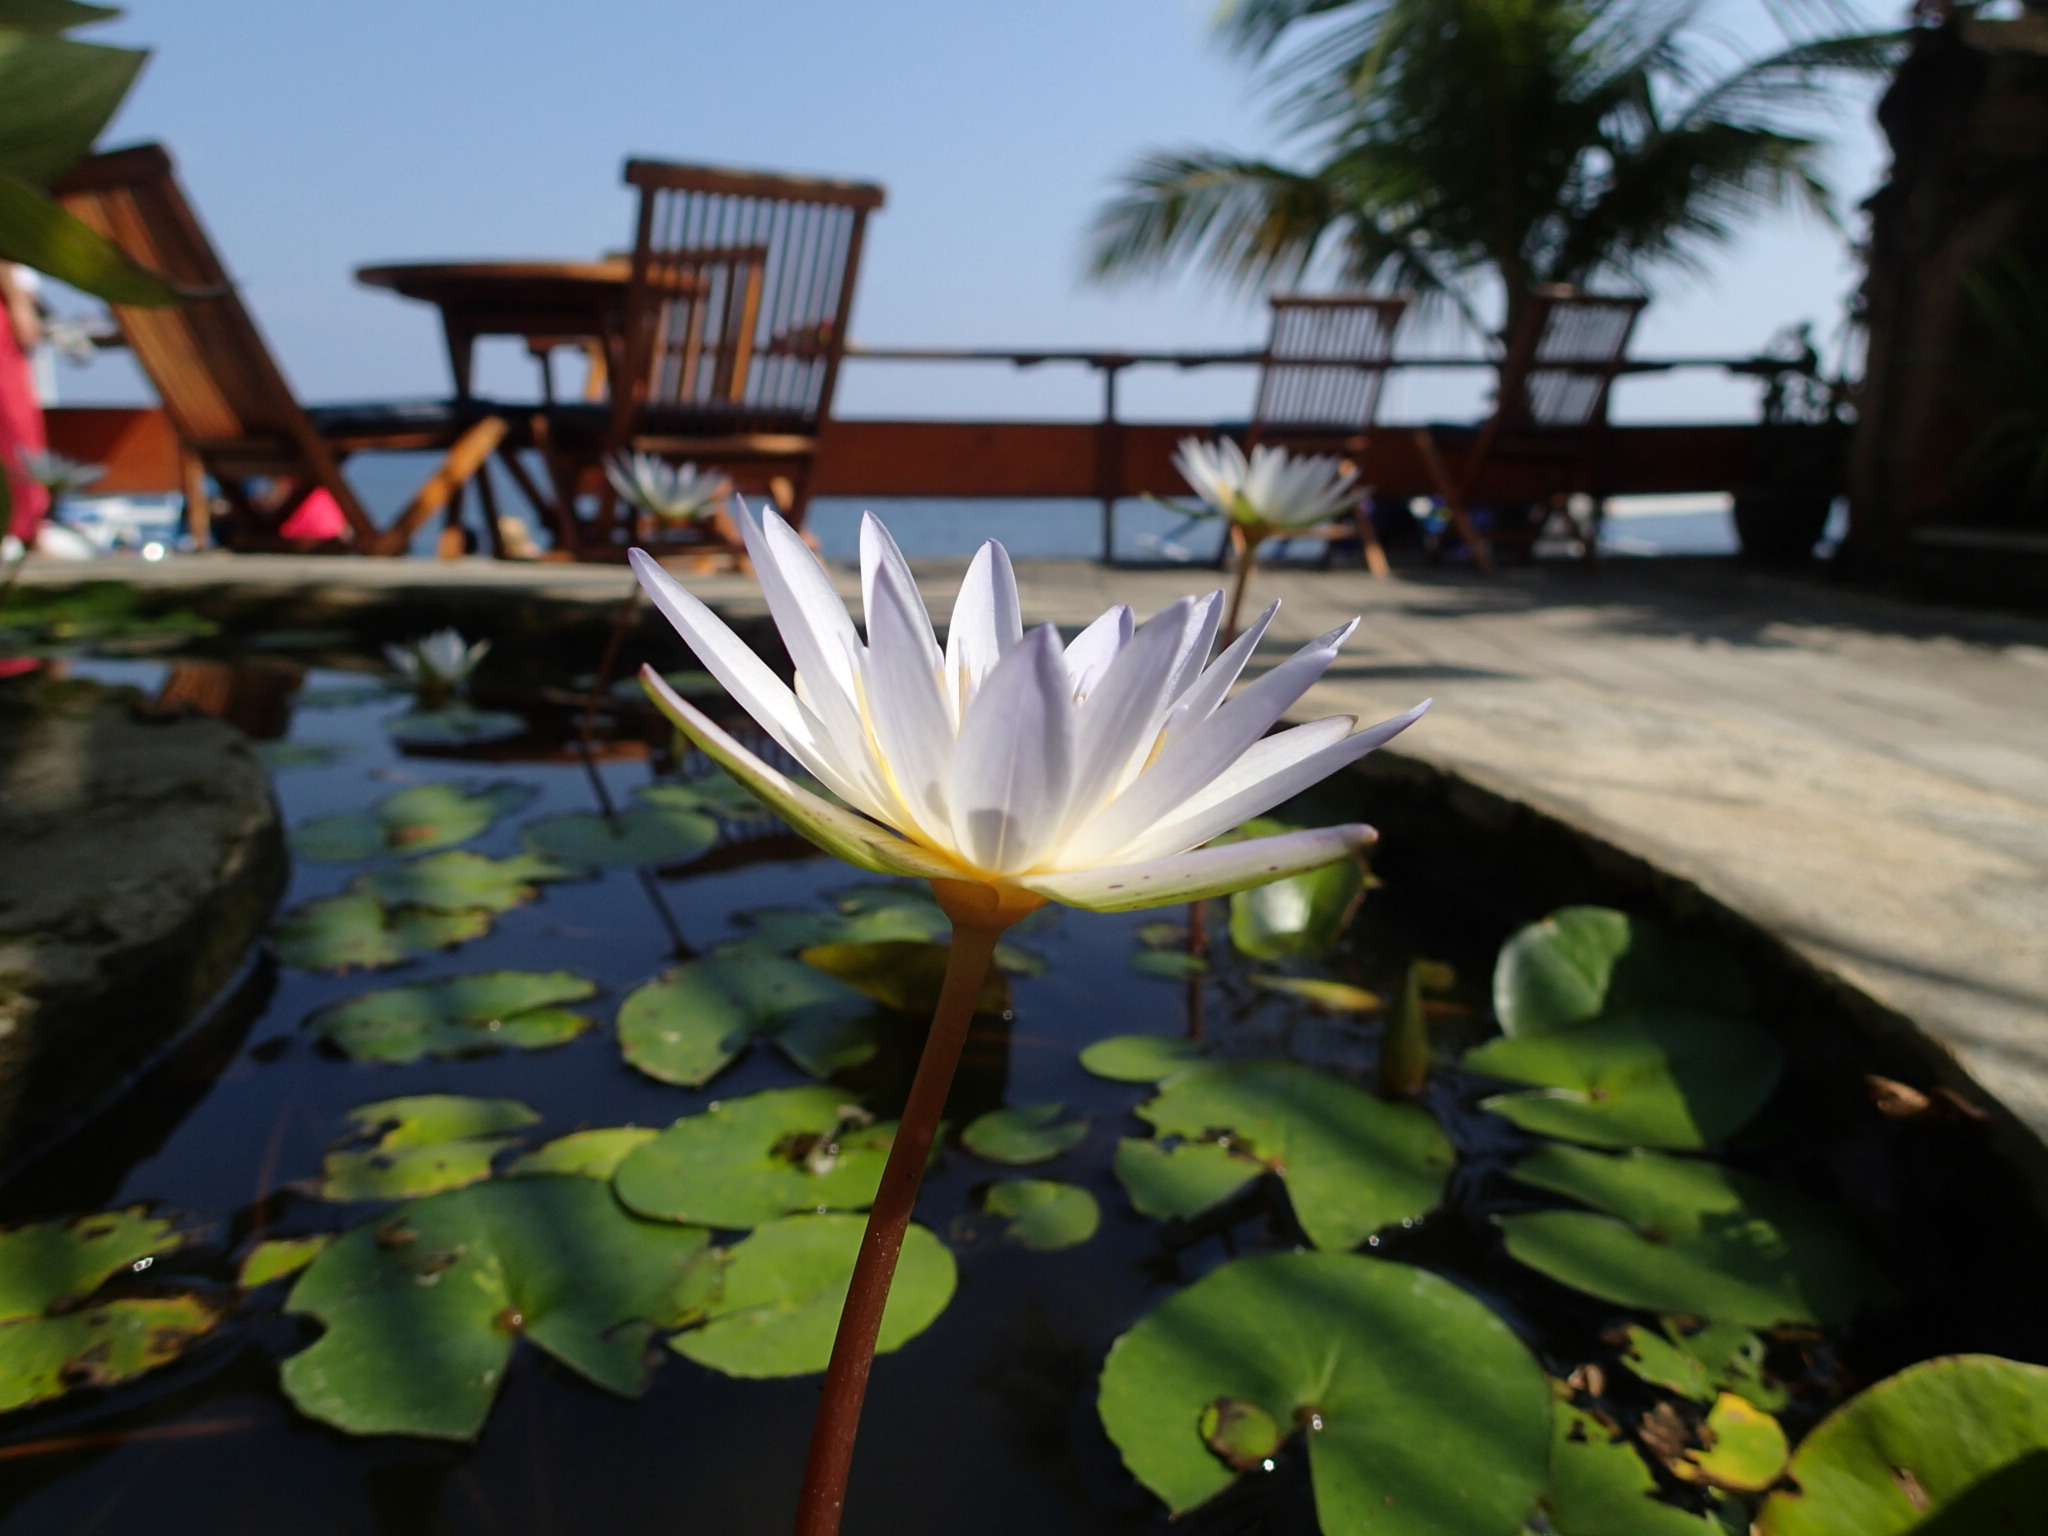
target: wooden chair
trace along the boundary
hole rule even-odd
[[[1342,293],[1327,295],[1278,295],[1271,298],[1272,322],[1246,442],[1247,450],[1264,442],[1303,452],[1330,454],[1352,463],[1363,462],[1378,410],[1397,328],[1410,302],[1409,296]],[[1323,563],[1327,566],[1337,541],[1357,537],[1368,569],[1375,575],[1388,575],[1389,564],[1368,515],[1371,486],[1361,486],[1351,525],[1332,525],[1303,535],[1325,540]]]
[[[1566,521],[1589,563],[1597,560],[1598,506],[1604,488],[1611,383],[1627,369],[1626,350],[1647,297],[1591,294],[1570,286],[1549,286],[1534,291],[1501,359],[1495,413],[1478,427],[1432,426],[1416,430],[1416,445],[1452,525],[1479,570],[1492,569],[1492,547],[1470,518],[1475,501],[1532,505],[1539,509],[1526,528],[1497,531],[1494,543],[1513,543],[1527,556],[1554,516]],[[1583,527],[1569,508],[1579,494],[1593,497],[1595,512]],[[1447,454],[1458,453],[1463,461],[1454,469]]]
[[[648,539],[677,552],[727,546],[729,536],[701,525],[660,530],[622,514],[617,494],[595,470],[612,453],[644,452],[725,469],[744,493],[767,492],[794,525],[801,527],[815,457],[841,363],[867,216],[884,201],[884,189],[873,185],[631,160],[624,178],[640,195],[624,329],[609,357],[610,401],[603,411],[562,407],[549,416],[559,496],[568,507],[588,488],[597,492],[595,519],[574,519],[580,556],[622,559],[629,539]]]
[[[306,547],[283,539],[277,530],[315,489],[330,493],[348,523],[343,548],[369,554],[402,555],[415,531],[453,499],[504,438],[507,423],[491,415],[464,423],[448,409],[429,404],[306,410],[295,398],[176,179],[170,155],[159,145],[149,144],[87,158],[61,177],[52,189],[65,209],[110,240],[135,262],[164,276],[186,296],[183,303],[163,308],[113,307],[124,339],[155,387],[185,452],[188,517],[196,538],[207,534],[206,476],[212,476],[234,511],[233,546],[239,548]],[[445,448],[441,463],[389,528],[377,528],[339,469],[350,452]],[[258,483],[268,481],[281,493],[266,494]]]

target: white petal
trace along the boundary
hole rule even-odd
[[[809,741],[796,697],[774,672],[713,612],[647,554],[638,548],[629,551],[630,564],[644,591],[714,677],[783,748],[801,760],[816,744]]]
[[[1063,827],[1074,770],[1074,711],[1056,629],[1047,624],[1009,652],[987,676],[968,709],[955,750],[952,789],[954,844],[964,861],[983,871],[1005,873],[1028,868]]]
[[[874,586],[878,572],[885,568],[895,575],[899,591],[909,594],[921,623],[923,645],[929,656],[932,669],[936,672],[942,659],[924,601],[900,549],[883,524],[870,513],[864,512],[860,532],[860,550],[863,585],[863,612],[870,631],[871,643],[875,603]]]
[[[1129,605],[1118,605],[1108,610],[1079,634],[1066,648],[1064,656],[1076,702],[1086,699],[1122,649],[1130,641],[1133,631],[1133,614]]]
[[[939,856],[899,837],[870,820],[815,796],[761,760],[679,696],[649,667],[642,667],[641,680],[655,704],[692,741],[802,835],[826,851],[861,868],[877,872],[926,878],[960,879],[963,871]]]
[[[1170,858],[1100,869],[1021,877],[1016,884],[1064,904],[1100,911],[1122,911],[1196,900],[1244,889],[1320,867],[1370,844],[1377,835],[1369,826],[1351,824],[1288,833],[1180,854]]]
[[[1168,693],[1169,700],[1178,700],[1193,680],[1202,674],[1217,636],[1224,610],[1224,594],[1219,588],[1198,600],[1198,607],[1190,622],[1183,649],[1176,659]]]
[[[1220,706],[1265,635],[1280,606],[1276,599],[1185,693],[1177,696],[1187,708],[1174,729],[1181,731],[1208,718]]]
[[[1431,704],[1429,700],[1402,715],[1359,731],[1355,721],[1343,716],[1313,723],[1261,739],[1204,793],[1133,841],[1125,851],[1132,858],[1164,857],[1201,844],[1269,810],[1381,746],[1420,717]]]
[[[850,763],[867,755],[854,694],[859,638],[849,615],[817,558],[771,507],[758,525],[742,503],[738,516],[762,591],[784,643],[816,709],[844,760]]]
[[[866,659],[868,723],[880,748],[886,780],[900,798],[915,828],[929,841],[949,845],[953,836],[947,807],[954,752],[954,729],[942,699],[938,653],[922,603],[900,564],[880,563],[873,572],[868,591],[869,646]]]
[[[984,543],[971,562],[958,595],[949,626],[945,655],[948,672],[964,705],[982,679],[1022,637],[1021,610],[1011,564],[1003,546],[992,540]]]
[[[1185,644],[1187,631],[1196,609],[1196,600],[1183,597],[1140,627],[1077,714],[1077,764],[1067,830],[1071,831],[1102,807],[1117,790],[1132,759],[1148,752],[1156,736],[1159,713],[1170,701],[1168,694],[1175,662]]]

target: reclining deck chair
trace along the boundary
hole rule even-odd
[[[1597,559],[1598,507],[1605,480],[1612,381],[1627,369],[1626,348],[1647,299],[1643,296],[1594,295],[1572,287],[1548,286],[1534,291],[1501,360],[1494,415],[1477,427],[1427,426],[1416,431],[1416,445],[1453,528],[1479,570],[1492,569],[1492,544],[1479,532],[1470,514],[1473,504],[1534,504],[1539,510],[1526,528],[1497,532],[1494,542],[1515,544],[1526,558],[1554,516],[1566,521],[1589,563]],[[1581,526],[1569,508],[1572,497],[1591,495],[1596,507],[1588,526]],[[1454,469],[1450,453],[1462,456]]]
[[[171,156],[159,145],[150,144],[86,158],[59,179],[52,190],[66,210],[107,238],[134,262],[164,277],[186,297],[181,304],[158,308],[113,306],[123,337],[155,388],[185,451],[188,519],[195,537],[207,533],[206,475],[212,477],[234,511],[233,547],[288,548],[278,531],[307,496],[320,489],[331,495],[348,523],[344,549],[379,555],[404,554],[413,533],[457,494],[503,439],[507,424],[491,415],[465,422],[435,404],[306,409],[296,400],[175,178]],[[377,528],[340,471],[341,460],[354,451],[446,449],[442,462],[389,528]],[[276,482],[283,494],[266,497],[255,488],[258,481]]]
[[[884,202],[884,189],[874,185],[636,160],[626,163],[625,179],[640,195],[623,336],[614,339],[608,367],[612,395],[606,407],[559,407],[550,417],[559,496],[566,507],[588,486],[598,497],[595,520],[577,520],[580,556],[619,559],[631,540],[668,552],[730,548],[730,535],[714,522],[661,526],[631,515],[595,468],[613,454],[641,452],[727,471],[743,493],[768,493],[792,524],[801,528],[820,434],[827,420],[843,352],[867,216]]]

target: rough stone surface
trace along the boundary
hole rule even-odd
[[[225,984],[265,925],[288,876],[288,860],[267,774],[246,736],[207,717],[138,719],[129,692],[69,682],[11,687],[0,697],[0,1162],[12,1158],[110,1093],[185,1025]]]

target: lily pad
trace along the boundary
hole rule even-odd
[[[499,818],[522,809],[539,793],[533,786],[509,781],[477,786],[438,782],[399,789],[365,811],[317,817],[300,824],[292,833],[292,849],[300,857],[322,862],[355,862],[394,855],[424,853],[460,844],[484,832]]]
[[[562,864],[580,869],[679,864],[698,858],[719,840],[719,823],[711,816],[695,808],[679,808],[653,801],[643,789],[638,802],[608,819],[601,814],[581,812],[542,817],[526,825],[521,834],[530,850]]]
[[[1776,1418],[1733,1393],[1720,1393],[1701,1428],[1702,1446],[1689,1450],[1668,1465],[1681,1480],[1738,1492],[1761,1492],[1779,1481],[1789,1458],[1788,1440]]]
[[[1630,1441],[1609,1431],[1597,1418],[1563,1400],[1556,1403],[1548,1488],[1543,1499],[1550,1523],[1559,1536],[1726,1536],[1723,1526],[1709,1514],[1692,1513],[1655,1497],[1658,1487],[1654,1474]]]
[[[1791,1487],[1770,1494],[1756,1526],[1763,1536],[1892,1536],[1909,1531],[1955,1536],[2037,1530],[2048,1493],[2048,1368],[1980,1355],[1958,1355],[1921,1362],[1875,1384],[1838,1407],[1805,1437],[1790,1461]]]
[[[1181,1038],[1147,1035],[1123,1035],[1097,1041],[1083,1050],[1079,1057],[1080,1065],[1093,1075],[1117,1081],[1146,1083],[1160,1081],[1204,1059],[1200,1047],[1194,1042]]]
[[[1184,1142],[1168,1147],[1154,1140],[1120,1139],[1113,1163],[1114,1172],[1140,1214],[1159,1219],[1188,1218],[1215,1207],[1268,1170],[1263,1163],[1246,1152],[1220,1142]]]
[[[1265,961],[1314,958],[1329,953],[1341,937],[1365,885],[1365,870],[1356,858],[1348,858],[1293,876],[1234,893],[1230,896],[1230,933],[1233,946],[1242,954]]]
[[[1761,1328],[1794,1321],[1833,1327],[1848,1320],[1861,1303],[1887,1301],[1891,1290],[1854,1238],[1833,1214],[1781,1185],[1707,1161],[1638,1150],[1619,1156],[1549,1145],[1511,1170],[1520,1182],[1581,1200],[1594,1211],[1550,1210],[1498,1217],[1511,1256],[1566,1285],[1622,1305]]]
[[[982,1213],[1003,1221],[1005,1240],[1032,1251],[1049,1252],[1077,1246],[1094,1236],[1100,1225],[1100,1207],[1087,1189],[1051,1180],[1001,1180],[989,1186],[982,1199]]]
[[[60,1304],[83,1301],[113,1274],[180,1247],[185,1239],[170,1220],[150,1216],[140,1207],[27,1225],[0,1233],[0,1322],[39,1315]]]
[[[1279,1172],[1304,1232],[1317,1248],[1347,1251],[1387,1224],[1422,1215],[1438,1203],[1455,1153],[1431,1114],[1415,1105],[1389,1103],[1309,1067],[1283,1061],[1212,1062],[1177,1073],[1136,1113],[1153,1125],[1158,1136],[1194,1141],[1228,1139],[1229,1145]]]
[[[867,995],[809,965],[775,956],[717,956],[689,961],[629,994],[619,1009],[617,1028],[625,1060],[652,1077],[690,1087],[702,1086],[742,1054],[755,1039],[768,1040],[804,1071],[822,1077],[870,1059],[877,1049],[871,1019],[874,1003]]]
[[[351,891],[371,896],[389,906],[425,908],[441,912],[485,911],[499,914],[536,897],[535,882],[569,879],[579,872],[530,853],[497,860],[465,850],[450,850],[360,874],[348,884]]]
[[[654,1330],[683,1322],[676,1297],[695,1267],[704,1264],[708,1236],[698,1229],[640,1220],[621,1208],[604,1184],[584,1177],[496,1180],[407,1204],[386,1218],[353,1230],[313,1262],[289,1294],[288,1310],[318,1317],[327,1330],[312,1346],[285,1361],[280,1374],[285,1390],[300,1411],[352,1434],[405,1434],[472,1440],[483,1426],[517,1338],[524,1337],[588,1380],[624,1396],[638,1395],[648,1383],[647,1347]]]
[[[545,1174],[568,1174],[610,1181],[624,1157],[661,1134],[652,1127],[622,1126],[583,1130],[551,1141],[512,1163],[505,1171],[508,1176],[531,1176]]]
[[[313,899],[284,914],[273,932],[273,943],[281,961],[301,969],[328,971],[389,968],[436,949],[450,948],[488,933],[493,918],[488,911],[435,912],[422,908],[388,909],[372,895],[348,894]]]
[[[832,943],[807,947],[798,954],[803,964],[838,979],[881,1004],[913,1019],[926,1020],[935,1014],[950,954],[950,945],[899,941],[867,943]],[[1008,978],[1000,966],[987,969],[975,1006],[976,1014],[1001,1018],[1011,1008]]]
[[[1177,981],[1207,974],[1211,967],[1206,958],[1183,951],[1156,949],[1141,949],[1130,957],[1131,966],[1141,973],[1153,978]]]
[[[508,1049],[536,1049],[564,1043],[591,1027],[593,1020],[558,1005],[588,999],[597,989],[595,982],[568,972],[497,971],[476,973],[363,994],[315,1014],[308,1025],[357,1061],[402,1065],[427,1057],[455,1057]]]
[[[357,750],[352,743],[320,740],[278,740],[258,743],[258,756],[271,771],[328,766],[346,760]]]
[[[388,718],[385,723],[388,734],[401,745],[428,747],[473,745],[505,740],[521,735],[528,726],[521,715],[503,711],[479,710],[460,704],[434,709],[416,709]]]
[[[1788,1399],[1784,1388],[1764,1379],[1765,1342],[1752,1330],[1739,1324],[1707,1323],[1689,1332],[1678,1318],[1661,1319],[1661,1332],[1633,1324],[1626,1331],[1627,1346],[1621,1361],[1636,1376],[1695,1402],[1710,1402],[1722,1391],[1732,1391],[1767,1412],[1777,1412]]]
[[[275,1280],[298,1273],[336,1240],[333,1234],[316,1234],[306,1236],[268,1240],[257,1243],[243,1258],[237,1272],[237,1286],[244,1290],[251,1290]]]
[[[772,816],[768,808],[740,783],[721,769],[713,768],[709,773],[685,781],[648,786],[639,792],[643,802],[676,811],[693,811],[730,821],[756,820]]]
[[[718,1103],[699,1114],[685,1117],[623,1159],[613,1181],[619,1197],[631,1209],[651,1218],[729,1229],[752,1228],[792,1212],[864,1208],[872,1202],[894,1133],[894,1122],[877,1124],[831,1087],[804,1087],[766,1091]]]
[[[1750,1120],[1775,1090],[1784,1055],[1776,1040],[1753,1026],[1725,1016],[1669,1009],[1644,1016],[1613,1018],[1559,1032],[1503,1037],[1475,1047],[1462,1058],[1466,1071],[1534,1086],[1541,1091],[1493,1096],[1483,1106],[1531,1132],[1601,1147],[1643,1146],[1692,1151],[1720,1140]]]
[[[1272,975],[1255,975],[1248,978],[1255,987],[1299,998],[1324,1011],[1344,1013],[1368,1013],[1384,1011],[1388,1004],[1383,997],[1364,988],[1334,980]]]
[[[1550,1437],[1549,1389],[1539,1366],[1504,1323],[1469,1293],[1426,1270],[1350,1255],[1289,1253],[1229,1262],[1162,1304],[1113,1344],[1101,1376],[1099,1414],[1130,1471],[1178,1517],[1224,1491],[1238,1474],[1203,1436],[1204,1416],[1219,1399],[1253,1405],[1276,1424],[1305,1431],[1319,1524],[1325,1532],[1371,1531],[1377,1536],[1515,1536],[1544,1486]]]
[[[1750,1014],[1751,998],[1740,968],[1726,950],[1709,943],[1679,938],[1654,925],[1611,908],[1565,907],[1513,934],[1498,955],[1493,981],[1495,1011],[1509,1036],[1546,1034],[1578,1027],[1603,1017],[1673,1008],[1742,1018]]]
[[[960,1140],[969,1151],[991,1161],[1014,1165],[1026,1165],[1052,1160],[1079,1144],[1086,1136],[1092,1122],[1086,1118],[1062,1121],[1066,1106],[1062,1103],[1010,1106],[982,1114],[965,1127]]]
[[[409,1198],[461,1187],[488,1178],[493,1157],[519,1140],[507,1134],[538,1122],[540,1116],[526,1105],[507,1099],[484,1099],[445,1095],[425,1095],[396,1098],[360,1106],[349,1113],[356,1139],[369,1145],[330,1151],[324,1159],[319,1195],[328,1201],[347,1202]]]
[[[672,1337],[669,1347],[694,1361],[733,1376],[759,1378],[803,1375],[822,1371],[827,1363],[866,1221],[859,1216],[829,1214],[790,1217],[766,1223],[728,1251],[721,1295],[708,1307],[704,1325]],[[925,1330],[943,1311],[958,1284],[953,1256],[931,1231],[914,1224],[908,1227],[880,1328],[877,1353],[891,1352]]]
[[[1257,1404],[1227,1397],[1220,1397],[1203,1410],[1197,1427],[1203,1440],[1233,1471],[1241,1472],[1270,1467],[1270,1461],[1286,1438],[1281,1426]]]

